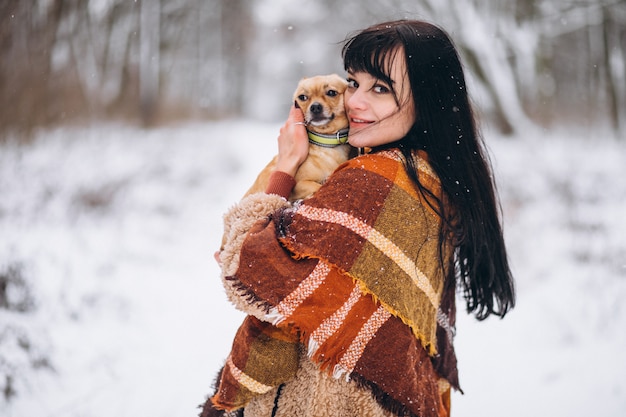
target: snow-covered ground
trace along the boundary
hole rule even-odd
[[[195,416],[226,354],[241,316],[225,299],[213,255],[221,237],[221,214],[243,194],[258,171],[274,153],[278,125],[239,120],[216,123],[184,125],[148,131],[115,125],[42,131],[30,145],[0,144],[0,279],[10,280],[0,305],[0,415],[10,417],[172,417]],[[504,320],[492,319],[479,323],[459,309],[457,344],[461,381],[465,394],[453,396],[453,415],[460,417],[520,416],[626,416],[626,248],[626,142],[543,131],[542,137],[507,139],[488,136],[503,204],[506,237],[518,288],[518,306]]]

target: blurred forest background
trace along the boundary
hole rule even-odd
[[[502,199],[507,238],[521,299],[510,320],[476,326],[461,314],[458,349],[467,399],[454,399],[459,416],[626,416],[626,370],[626,222],[622,221],[626,197],[626,0],[0,0],[0,417],[187,416],[202,399],[228,351],[240,315],[225,298],[212,253],[223,233],[222,214],[244,191],[275,150],[258,139],[273,143],[278,123],[286,118],[295,85],[300,77],[333,72],[344,74],[339,51],[346,36],[371,24],[389,19],[418,18],[438,23],[452,35],[466,65],[470,94],[476,103],[493,153]]]
[[[118,119],[148,126],[180,120],[240,117],[271,121],[283,119],[297,80],[302,76],[342,71],[340,56],[341,41],[351,32],[378,21],[400,18],[422,18],[438,23],[451,34],[464,57],[471,90],[485,119],[503,133],[513,133],[532,123],[545,127],[607,124],[622,138],[626,129],[626,0],[309,0],[1,0],[0,13],[0,132],[27,132],[37,127]]]

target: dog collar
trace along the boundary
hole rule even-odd
[[[348,127],[339,131],[335,134],[328,135],[324,134],[315,133],[307,130],[309,142],[316,145],[324,147],[335,147],[347,143],[348,139]]]

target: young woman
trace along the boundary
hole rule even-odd
[[[467,310],[481,320],[492,314],[503,317],[515,303],[514,289],[499,219],[494,184],[468,99],[462,67],[452,42],[440,28],[421,21],[392,21],[367,28],[345,42],[343,56],[349,83],[344,102],[350,119],[349,143],[361,153],[339,168],[313,197],[291,206],[287,201],[295,172],[307,155],[308,143],[302,112],[294,106],[278,137],[279,161],[266,192],[247,197],[225,215],[226,245],[220,255],[225,287],[230,300],[248,315],[236,335],[231,352],[217,382],[217,391],[205,404],[202,415],[285,416],[449,416],[451,388],[460,390],[453,346],[456,287],[462,290]]]

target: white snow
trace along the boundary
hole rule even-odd
[[[101,125],[90,128],[65,128],[37,132],[31,144],[0,143],[0,274],[17,267],[29,287],[36,307],[24,313],[0,308],[0,375],[11,375],[15,395],[7,403],[0,393],[0,415],[11,417],[195,416],[225,356],[242,315],[226,301],[212,253],[220,245],[222,213],[238,199],[275,151],[279,125],[233,120],[216,123],[190,124],[147,131],[119,125]],[[506,237],[518,288],[518,306],[503,320],[491,318],[482,323],[465,314],[460,300],[456,343],[463,395],[453,395],[453,416],[587,416],[620,417],[626,414],[626,307],[622,304],[626,297],[626,142],[585,133],[545,132],[541,138],[500,138],[490,133],[488,137],[503,205]]]

